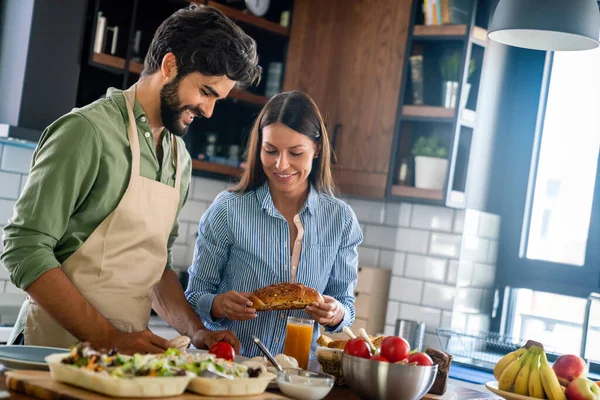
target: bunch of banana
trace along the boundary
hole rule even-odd
[[[497,363],[494,369],[494,375],[498,381],[498,389],[505,391],[510,391],[522,395],[542,399],[547,398],[550,400],[566,400],[564,392],[555,373],[548,363],[546,355],[541,344],[537,342],[529,341],[525,346],[506,355]]]

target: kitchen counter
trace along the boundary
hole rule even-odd
[[[477,385],[466,382],[450,379],[448,383],[448,388],[446,392],[443,396],[426,396],[425,399],[448,400],[471,400],[487,398],[490,399],[497,399],[499,398],[490,392],[482,385]],[[358,400],[361,399],[347,387],[334,387],[325,400]],[[0,399],[9,398],[12,400],[33,400],[36,398],[29,396],[10,392],[8,397],[4,397],[2,391],[5,390],[5,381],[3,371],[0,369]],[[268,391],[275,394],[282,395],[280,391],[275,390]],[[199,395],[198,400],[203,399]]]

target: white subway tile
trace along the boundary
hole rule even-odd
[[[0,315],[0,322],[1,324],[6,326],[15,325],[17,321],[19,308],[14,307],[14,313],[4,314]]]
[[[453,214],[453,210],[448,208],[423,205],[414,205],[412,210],[411,223],[412,227],[430,230],[452,231]]]
[[[461,242],[461,236],[453,234],[431,233],[431,241],[429,251],[430,254],[435,255],[442,256],[450,258],[458,258],[460,250]]]
[[[482,289],[464,288],[457,288],[456,300],[454,305],[455,307],[455,311],[458,311],[468,313],[479,313],[481,309],[482,295]]]
[[[390,288],[389,297],[392,300],[394,300],[412,303],[419,304],[422,296],[423,282],[419,281],[413,280],[397,277],[392,277]]]
[[[429,348],[435,349],[441,351],[442,349],[439,339],[437,335],[438,334],[429,333],[424,334],[423,346],[421,350],[422,351],[423,351]]]
[[[453,232],[459,234],[463,233],[464,228],[465,216],[465,210],[456,210],[454,214],[453,228]]]
[[[465,212],[465,216],[463,226],[463,234],[468,235],[476,236],[478,232],[479,220],[480,212],[476,210],[471,209],[467,209]]]
[[[372,223],[379,224],[383,223],[384,214],[385,208],[385,203],[381,202],[361,200],[357,199],[351,199],[349,203],[351,207],[356,215],[358,220],[363,223]]]
[[[396,250],[424,254],[426,253],[428,241],[429,232],[425,231],[410,229],[371,225],[367,225],[365,229],[365,236],[364,245],[371,247],[392,250]]]
[[[199,201],[191,200],[187,200],[179,215],[179,220],[189,222],[197,226],[202,216],[207,209],[206,203]]]
[[[480,332],[484,332],[489,331],[490,319],[487,315],[483,314],[468,314],[467,317],[467,331],[473,333]]]
[[[189,255],[188,246],[175,244],[172,249],[173,263],[174,269],[188,268],[191,264],[192,260]]]
[[[25,292],[21,289],[20,289],[16,286],[10,281],[7,280],[5,284],[4,292],[8,294],[22,294]]]
[[[487,263],[490,264],[494,265],[497,263],[498,251],[498,246],[499,242],[495,240],[490,240],[489,243],[487,258]]]
[[[0,199],[0,226],[3,226],[7,224],[8,220],[12,217],[13,213],[13,209],[16,202],[14,200],[10,200]],[[5,146],[8,147],[10,146]]]
[[[442,311],[442,315],[440,325],[441,328],[451,329],[452,325],[452,321],[453,313],[450,311]]]
[[[398,315],[399,305],[399,303],[395,301],[388,301],[387,305],[386,314],[386,324],[395,326]]]
[[[447,260],[445,259],[421,256],[420,255],[408,254],[406,260],[405,277],[429,281],[443,282],[446,276]]]
[[[425,323],[426,332],[434,332],[439,326],[440,321],[441,317],[441,310],[419,306],[408,304],[400,304],[399,317],[401,319],[417,321],[421,321]]]
[[[16,173],[12,173],[0,171],[0,197],[11,199],[18,199],[19,194],[21,175]]]
[[[222,181],[204,178],[195,177],[194,176],[192,190],[193,188],[192,199],[197,200],[203,200],[212,203],[218,194],[230,186]]]
[[[473,286],[481,288],[490,288],[494,287],[496,270],[496,267],[493,265],[474,263],[473,266],[473,272],[471,284]]]
[[[466,261],[460,261],[458,265],[457,281],[456,285],[459,287],[468,287],[471,285],[473,273],[473,263]]]
[[[463,236],[462,245],[460,256],[461,260],[476,262],[480,262],[485,263],[488,259],[489,244],[489,240],[480,238],[473,236],[468,236]]]
[[[381,250],[379,256],[379,261],[378,266],[383,268],[392,270],[392,274],[396,276],[403,276],[404,272],[404,268],[406,255],[405,253],[398,252],[385,250]]]
[[[467,326],[467,318],[468,314],[461,312],[457,311],[453,311],[452,315],[452,319],[451,328],[453,330],[461,331],[465,331]]]
[[[412,208],[412,204],[408,203],[386,203],[385,220],[385,224],[395,226],[408,227],[410,223],[411,214]]]
[[[394,326],[390,325],[385,325],[384,331],[384,335],[387,336],[394,336],[395,334],[395,324]]]
[[[431,307],[449,310],[453,310],[453,305],[456,292],[456,288],[452,286],[448,286],[426,282],[424,286],[424,292],[423,297],[422,304],[426,306]]]
[[[449,260],[448,267],[448,271],[446,279],[446,283],[450,285],[456,285],[457,281],[457,276],[458,272],[459,264],[457,260]]]
[[[188,232],[189,226],[192,225],[185,222],[180,222],[179,224],[178,235],[175,241],[175,244],[184,245],[186,245],[189,233]]]
[[[16,293],[8,293],[0,294],[0,304],[4,307],[20,307],[25,299],[27,294],[23,291]]]
[[[5,290],[5,286],[6,280],[0,280],[0,294],[3,294]],[[3,267],[2,269],[4,269]]]
[[[2,265],[2,263],[0,263],[0,280],[9,280],[10,278],[10,276],[7,270]],[[0,243],[0,254],[2,251],[2,246]]]
[[[377,249],[361,246],[358,249],[359,264],[362,266],[371,266],[376,267],[378,264],[379,250]]]
[[[478,236],[490,239],[499,239],[500,223],[500,216],[494,214],[482,212],[480,215],[480,219],[478,232]]]
[[[29,173],[33,153],[33,149],[14,146],[4,146],[2,152],[2,156],[0,164],[0,169],[6,171],[22,173]]]

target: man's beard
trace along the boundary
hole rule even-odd
[[[177,75],[173,81],[164,85],[160,93],[160,103],[161,117],[165,128],[172,133],[177,136],[183,137],[187,132],[190,126],[183,123],[182,114],[188,110],[194,114],[196,118],[201,118],[202,114],[200,110],[195,107],[189,106],[180,107],[181,103],[178,94],[178,90],[180,81],[180,77]]]

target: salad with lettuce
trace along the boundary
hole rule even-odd
[[[105,352],[96,351],[88,345],[80,343],[70,349],[70,354],[61,361],[65,364],[118,378],[149,377],[171,377],[191,375],[200,376],[205,370],[234,379],[259,377],[261,369],[255,369],[248,366],[221,359],[210,353],[188,353],[175,349],[170,349],[161,354],[135,354],[131,356],[119,354],[115,349]]]

